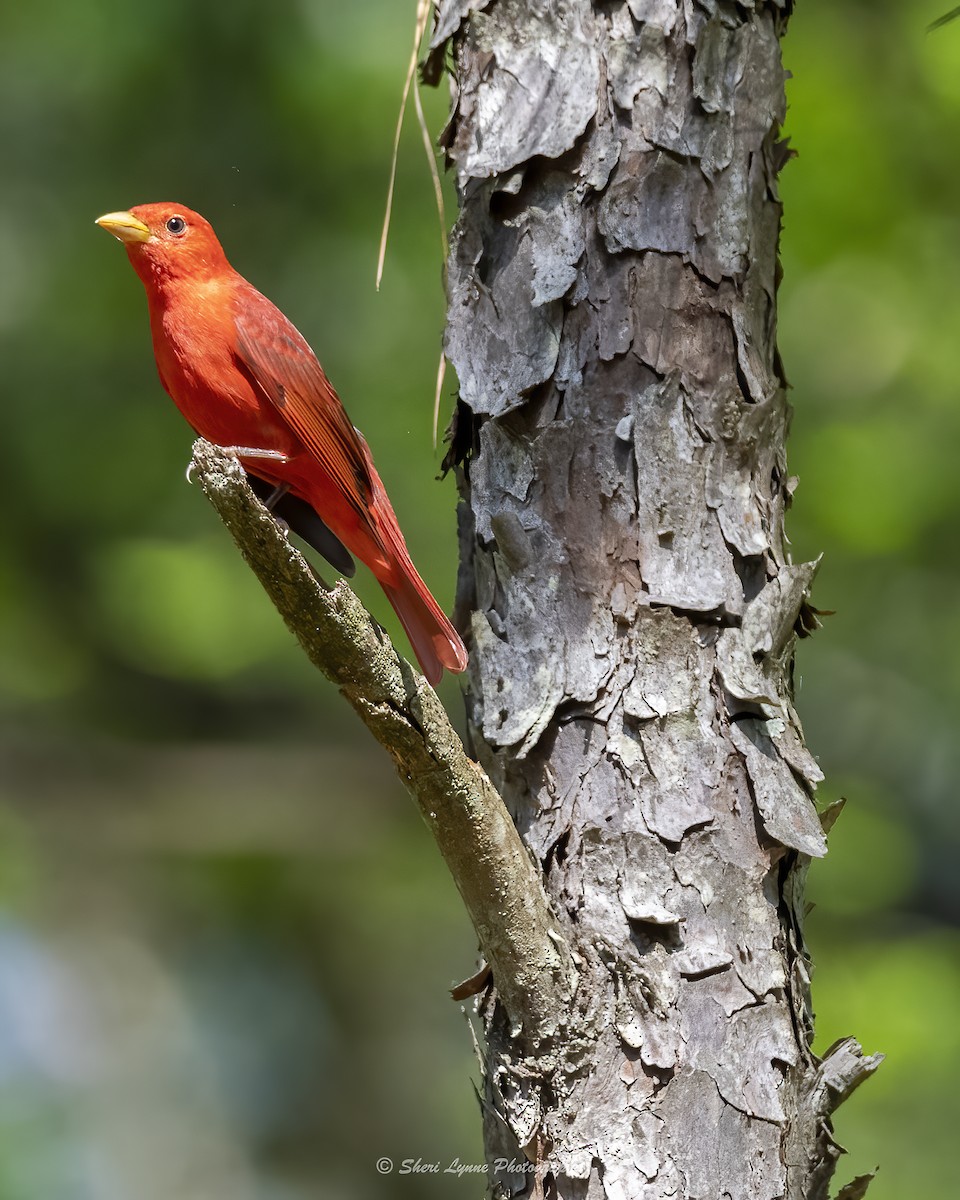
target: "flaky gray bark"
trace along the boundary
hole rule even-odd
[[[804,871],[826,842],[812,797],[821,773],[803,743],[791,685],[795,633],[813,618],[804,601],[817,564],[791,564],[782,525],[791,490],[783,449],[789,414],[775,341],[784,79],[779,47],[790,0],[442,0],[428,74],[452,47],[455,109],[446,139],[462,204],[451,246],[447,348],[462,389],[454,448],[464,454],[461,613],[473,615],[468,710],[474,746],[537,859],[581,976],[563,1035],[546,1045],[511,1027],[495,991],[484,999],[486,1139],[489,1158],[528,1159],[536,1170],[499,1172],[502,1193],[615,1199],[825,1197],[838,1150],[830,1135],[829,1112],[876,1066],[851,1039],[816,1060],[802,929]]]

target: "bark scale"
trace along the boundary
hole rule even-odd
[[[804,870],[827,846],[812,794],[822,774],[804,744],[791,693],[794,639],[813,619],[805,601],[817,564],[791,564],[782,526],[792,487],[783,455],[789,412],[775,338],[784,78],[779,45],[791,4],[757,0],[440,0],[427,77],[452,47],[454,108],[446,139],[462,207],[451,241],[447,351],[461,382],[454,450],[462,457],[460,613],[470,615],[469,722],[475,753],[505,799],[533,856],[579,969],[578,989],[560,1037],[544,1039],[510,1021],[494,989],[483,998],[486,1145],[499,1194],[616,1199],[825,1197],[838,1153],[828,1114],[878,1064],[849,1039],[820,1061],[812,1055],[809,968],[802,935]]]

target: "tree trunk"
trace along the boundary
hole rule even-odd
[[[463,460],[461,612],[472,613],[468,715],[474,751],[502,793],[533,857],[580,973],[573,1007],[556,1037],[512,1024],[494,989],[480,1001],[486,1031],[484,1108],[487,1151],[500,1194],[575,1198],[824,1197],[839,1150],[830,1134],[829,1112],[877,1065],[850,1039],[821,1061],[812,1055],[809,968],[802,937],[804,871],[826,842],[811,795],[822,775],[803,742],[791,688],[794,639],[815,621],[805,601],[817,564],[791,565],[782,523],[791,492],[783,448],[789,413],[776,341],[778,171],[788,156],[777,136],[785,105],[779,42],[791,3],[687,0],[447,0],[440,2],[428,75],[452,43],[455,111],[446,138],[462,205],[451,246],[447,348],[462,389],[454,447]]]

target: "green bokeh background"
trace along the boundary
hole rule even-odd
[[[4,404],[0,540],[0,1194],[6,1200],[402,1198],[480,1194],[476,1179],[376,1173],[376,1158],[477,1162],[480,1142],[469,1029],[444,989],[473,969],[475,942],[433,846],[384,759],[330,688],[307,668],[185,472],[191,436],[155,380],[142,292],[120,249],[91,224],[96,214],[145,200],[177,198],[211,217],[236,266],[279,303],[312,341],[371,444],[422,573],[449,607],[456,567],[452,483],[437,484],[430,409],[444,312],[437,220],[419,138],[411,121],[402,140],[393,231],[381,293],[372,287],[394,124],[412,34],[414,2],[303,0],[134,6],[117,0],[54,1],[0,8],[0,347]],[[953,1194],[960,995],[958,850],[960,513],[960,336],[960,23],[926,37],[940,2],[800,0],[784,50],[793,77],[787,130],[800,157],[785,168],[781,342],[796,409],[789,457],[800,482],[789,527],[798,560],[825,553],[814,602],[837,613],[799,655],[800,701],[810,743],[827,773],[824,799],[848,798],[825,861],[810,872],[819,1048],[850,1032],[889,1060],[838,1116],[843,1179],[880,1164],[875,1200]],[[443,124],[444,94],[425,95],[433,129]],[[360,579],[362,596],[383,617],[379,589]]]

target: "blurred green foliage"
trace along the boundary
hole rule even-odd
[[[155,379],[142,291],[121,250],[91,224],[100,212],[147,200],[180,199],[212,219],[235,265],[282,306],[312,342],[374,451],[418,564],[443,605],[451,603],[456,565],[452,483],[436,484],[430,408],[444,312],[436,217],[419,139],[410,121],[402,142],[392,240],[381,294],[372,288],[393,131],[416,4],[306,0],[133,6],[114,0],[55,1],[0,10],[0,336],[5,404],[0,541],[0,706],[4,719],[0,823],[0,1195],[7,1198],[400,1197],[479,1193],[477,1181],[377,1175],[377,1157],[476,1161],[480,1141],[468,1033],[443,989],[474,966],[474,942],[453,888],[401,790],[335,694],[305,665],[184,471],[192,438]],[[960,325],[960,25],[925,34],[938,2],[799,0],[786,45],[790,136],[801,157],[785,169],[781,344],[796,404],[790,462],[801,481],[789,526],[797,560],[826,553],[814,601],[838,613],[800,653],[800,701],[810,743],[827,772],[826,798],[848,797],[826,861],[810,871],[820,1048],[851,1032],[889,1060],[839,1115],[843,1178],[881,1163],[875,1199],[951,1193],[956,1102],[960,818],[953,791],[960,772],[960,651],[955,633],[960,590],[958,340]],[[360,576],[361,595],[386,620],[379,588]],[[433,128],[443,122],[443,92],[425,96]]]
[[[784,222],[780,341],[796,405],[789,462],[801,480],[788,526],[798,560],[825,553],[814,602],[837,613],[799,654],[800,703],[809,741],[826,771],[825,797],[849,799],[830,838],[830,855],[810,872],[810,938],[816,963],[814,993],[820,1049],[850,1033],[889,1056],[880,1071],[837,1115],[838,1137],[852,1152],[840,1166],[844,1178],[881,1166],[869,1195],[883,1200],[910,1195],[949,1195],[955,1190],[952,1145],[959,1115],[954,1078],[960,1059],[955,1015],[960,1005],[960,878],[956,870],[960,825],[955,782],[960,775],[960,675],[956,631],[960,600],[960,476],[954,463],[960,439],[960,290],[960,170],[955,150],[960,126],[960,25],[925,33],[943,5],[799,0],[784,51],[791,72],[787,131],[800,157],[783,174]]]

